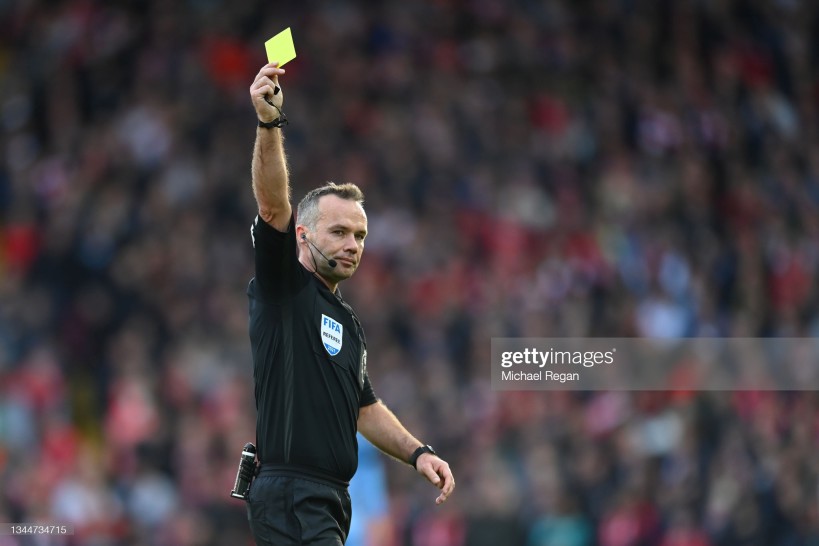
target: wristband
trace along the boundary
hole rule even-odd
[[[257,127],[268,129],[275,128],[280,128],[289,123],[286,117],[285,118],[283,112],[280,117],[276,119],[269,122],[264,122],[258,119]]]
[[[429,453],[433,455],[437,455],[437,454],[432,447],[428,445],[424,445],[416,449],[411,456],[409,460],[409,463],[412,467],[417,469],[416,463],[418,458],[425,453]]]

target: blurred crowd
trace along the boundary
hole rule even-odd
[[[377,455],[362,460],[385,470],[390,512],[379,521],[379,546],[806,546],[819,544],[819,396],[814,392],[495,392],[489,386],[489,341],[492,336],[819,337],[819,4],[806,0],[304,0],[298,3],[212,0],[0,0],[0,483],[0,522],[72,523],[73,537],[0,537],[0,544],[208,546],[250,544],[244,505],[228,497],[242,445],[254,436],[255,420],[245,290],[253,271],[249,226],[256,212],[248,177],[256,122],[247,89],[265,60],[263,41],[290,25],[299,57],[285,67],[286,144],[295,199],[326,180],[357,182],[365,192],[370,231],[361,268],[341,289],[361,317],[370,341],[370,374],[377,393],[418,437],[433,445],[453,466],[459,487],[444,507],[434,506],[435,491],[405,466]]]

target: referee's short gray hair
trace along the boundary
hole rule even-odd
[[[364,197],[363,193],[359,187],[352,183],[335,184],[334,182],[328,182],[324,185],[308,192],[300,202],[297,209],[297,219],[298,223],[306,226],[309,230],[314,231],[319,217],[318,203],[320,198],[326,195],[335,195],[343,199],[354,201],[363,206],[364,201]]]

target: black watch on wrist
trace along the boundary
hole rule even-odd
[[[431,446],[427,445],[423,445],[415,450],[409,459],[409,463],[412,467],[417,469],[416,465],[417,461],[420,456],[425,453],[429,453],[433,455],[438,455],[435,451]]]

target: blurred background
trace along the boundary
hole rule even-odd
[[[407,467],[376,453],[363,454],[354,510],[358,546],[803,546],[819,544],[819,396],[813,392],[493,392],[489,387],[489,341],[492,336],[784,336],[819,336],[819,4],[808,0],[343,0],[280,2],[205,0],[0,0],[0,522],[71,523],[76,534],[63,539],[0,536],[0,545],[53,544],[195,546],[251,544],[243,503],[229,498],[242,445],[253,438],[255,421],[245,291],[253,270],[249,226],[256,212],[248,176],[256,122],[247,89],[265,60],[263,41],[290,25],[298,54],[282,80],[289,125],[285,131],[295,199],[327,180],[356,182],[366,194],[370,233],[362,268],[342,290],[362,318],[370,343],[370,374],[377,392],[417,436],[435,447],[455,469],[459,489],[443,507],[434,507],[436,492]]]

